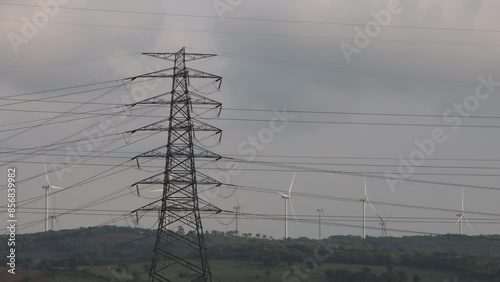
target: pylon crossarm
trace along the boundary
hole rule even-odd
[[[141,208],[144,208],[149,205],[152,205],[156,203],[161,201],[162,199],[170,197],[178,193],[182,193],[184,189],[188,186],[192,184],[192,182],[172,179],[166,181],[159,176],[164,176],[164,172],[160,173],[135,183],[130,186],[136,188],[138,195],[140,195],[139,190],[139,185],[158,185],[168,183],[173,184],[168,193],[162,198]],[[197,172],[197,178],[203,180],[198,182],[201,185],[212,185],[215,187],[222,185],[222,183],[212,178],[201,173]],[[184,186],[177,186],[174,184],[184,184]],[[176,187],[176,189],[172,189],[172,187]],[[189,197],[190,199],[190,195],[185,195]]]
[[[162,120],[133,130],[127,131],[124,133],[128,133],[133,134],[139,131],[168,131],[168,127],[161,125],[163,123],[170,120],[169,119],[169,118]]]
[[[223,157],[222,156],[218,154],[204,148],[198,145],[193,145],[194,153],[194,157],[197,158],[212,159],[219,160]]]
[[[186,120],[178,120],[177,123],[172,125],[172,130],[183,131],[192,131],[192,130],[196,131],[215,132],[215,134],[219,134],[223,131],[221,129],[216,127],[200,121],[196,121],[191,123]],[[161,124],[170,120],[165,118],[164,120],[159,121],[137,129],[126,131],[125,133],[133,134],[139,131],[168,131],[170,127]]]
[[[126,78],[123,80],[128,80],[133,81],[139,78],[151,78],[158,77],[156,78],[167,77],[172,77],[172,75],[167,75],[171,70],[173,73],[174,68],[172,67],[170,68],[168,68],[155,71],[139,75],[131,77]]]
[[[159,98],[164,97],[171,94],[172,93],[168,92],[166,93],[160,94],[150,98],[134,103],[125,105],[125,106],[130,107],[130,108],[140,104],[144,105],[159,104],[161,105],[170,104],[170,101],[165,99],[161,99]]]
[[[195,152],[191,153],[188,147],[182,148],[171,153],[170,156],[178,158],[183,157],[187,158],[191,157],[198,158],[219,160],[223,157],[218,154],[214,153],[198,145],[193,145],[194,151]],[[166,149],[167,145],[164,145],[159,147],[139,155],[138,155],[131,159],[132,161],[141,158],[152,158],[167,157]]]
[[[164,180],[163,178],[159,178],[159,176],[164,176],[165,174],[166,173],[162,172],[155,175],[142,180],[135,183],[131,185],[132,187],[141,184],[163,184]]]
[[[209,54],[189,53],[185,53],[185,60],[186,62],[203,59],[218,56],[215,54]],[[154,53],[150,52],[148,53],[141,53],[144,55],[154,57],[173,62],[175,61],[175,55],[178,53]]]
[[[151,72],[135,76],[126,78],[123,80],[128,80],[133,81],[139,78],[172,78],[176,79],[180,73],[181,74],[187,77],[185,78],[214,79],[215,83],[222,81],[222,77],[209,73],[189,68],[185,68],[185,70],[178,70],[177,74],[174,72],[175,68],[167,68],[160,70]]]
[[[220,214],[223,210],[204,200],[200,199],[199,198],[199,202],[203,204],[201,208],[198,208],[194,211],[213,213]],[[162,202],[163,198],[162,198],[137,209],[131,212],[131,213],[135,213],[139,211],[161,211],[161,207],[156,203]],[[193,211],[193,208],[173,207],[171,207],[166,209],[168,211]]]
[[[197,183],[200,185],[212,185],[219,186],[223,184],[221,182],[216,180],[211,177],[199,172],[197,172]]]
[[[220,108],[222,105],[223,104],[219,102],[203,96],[195,93],[190,93],[190,96],[191,104],[196,105],[212,105],[216,107],[214,108]]]
[[[158,58],[163,59],[165,60],[174,62],[176,53],[160,53],[148,52],[146,53],[142,53],[142,55],[144,55]]]
[[[188,78],[195,78],[210,79],[214,79],[216,83],[222,80],[222,78],[223,77],[206,72],[191,68],[186,68],[186,69],[188,72]]]
[[[172,103],[171,100],[166,99],[162,98],[168,95],[171,95],[171,93],[165,93],[134,103],[125,105],[126,107],[130,107],[131,108],[137,105],[169,105]],[[213,105],[215,109],[222,107],[222,103],[216,101],[198,94],[194,93],[190,93],[190,98],[192,106],[193,105]]]
[[[195,121],[193,121],[193,125],[192,126],[193,130],[198,131],[207,131],[216,132],[216,134],[218,134],[222,132],[222,129],[216,127],[208,124],[204,122],[197,120]]]

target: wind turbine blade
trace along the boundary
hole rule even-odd
[[[297,220],[293,205],[293,204],[290,198],[289,200],[290,204],[294,218],[297,226],[298,226],[298,220]]]
[[[364,187],[365,199],[368,199],[367,190],[367,185],[365,173],[363,173],[364,177]]]
[[[462,188],[462,212],[464,212],[464,188]]]
[[[54,218],[56,222],[59,227],[60,230],[61,228],[61,226],[56,216],[54,216]]]
[[[48,176],[48,174],[45,162],[43,157],[42,155],[42,160],[44,167],[45,175],[48,186],[51,186]]]
[[[240,204],[238,195],[236,196],[237,198],[237,206],[240,207]]]
[[[289,198],[289,195],[287,195],[281,192],[277,192],[284,197]]]
[[[460,223],[460,222],[465,215],[464,216],[463,212],[457,221],[456,224]]]
[[[463,216],[466,222],[470,229],[471,229],[472,233],[475,233],[474,229],[472,227],[468,221],[464,213]]]
[[[163,189],[157,189],[156,190],[152,190],[149,192],[163,192]]]
[[[60,190],[64,190],[65,188],[60,187],[51,185],[49,187],[53,189]]]
[[[295,177],[296,175],[296,173],[294,173],[292,179],[289,189],[288,194],[290,196],[293,186]]]
[[[368,201],[367,202],[371,208],[375,213],[378,217],[383,224],[384,222],[384,221],[377,211],[375,209],[371,203],[372,202]]]

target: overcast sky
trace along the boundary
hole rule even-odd
[[[60,9],[47,16],[49,23],[27,37],[24,18],[31,21],[35,15],[47,15],[41,7],[28,7],[37,1],[6,1],[17,5],[0,5],[0,93],[1,97],[125,78],[161,68],[171,67],[171,63],[138,55],[142,52],[174,52],[185,46],[188,52],[218,53],[219,57],[193,62],[190,67],[223,76],[222,90],[217,93],[212,85],[200,90],[230,109],[283,109],[322,112],[348,112],[344,115],[299,113],[257,153],[257,160],[333,164],[328,166],[297,165],[336,171],[367,172],[368,195],[378,213],[387,221],[388,235],[397,236],[415,234],[403,232],[458,233],[456,222],[461,203],[462,186],[403,181],[392,188],[381,176],[387,171],[397,174],[400,156],[406,158],[418,148],[414,141],[431,138],[436,129],[447,137],[408,179],[465,185],[465,212],[477,234],[499,234],[500,204],[499,178],[500,154],[498,148],[500,119],[464,118],[462,124],[486,126],[452,128],[441,116],[456,105],[472,100],[481,77],[499,82],[500,3],[496,1],[427,0],[401,1],[387,23],[366,47],[358,48],[353,40],[357,28],[364,29],[378,11],[391,9],[391,1],[334,1],[242,0],[232,8],[224,1],[131,1],[127,0],[87,1],[68,0],[61,6],[86,9]],[[116,83],[13,97],[7,99],[38,99],[52,97],[54,102],[3,100],[0,106],[0,150],[2,154],[2,186],[6,181],[7,167],[17,167],[17,181],[39,175],[18,185],[18,202],[43,195],[45,182],[40,153],[52,169],[67,162],[65,155],[72,154],[66,145],[36,153],[18,150],[56,143],[71,135],[66,141],[85,139],[84,129],[110,117],[113,112],[109,104],[131,95],[130,85],[79,94],[74,92],[121,84]],[[164,145],[166,136],[159,134],[146,139],[139,133],[126,142],[117,135],[104,139],[117,141],[98,151],[117,150],[107,155],[124,158],[104,158],[95,152],[70,173],[49,174],[54,186],[69,187],[113,167],[84,164],[117,165],[139,153]],[[212,120],[206,121],[224,130],[220,146],[213,137],[200,142],[221,155],[242,155],[238,147],[249,138],[269,129],[273,112],[222,111],[221,118],[259,119],[265,122]],[[78,207],[154,174],[161,168],[133,169],[133,163],[127,163],[130,169],[56,194],[51,204],[63,209]],[[295,213],[309,219],[322,206],[332,222],[354,226],[324,225],[322,234],[360,234],[362,203],[292,196]],[[297,172],[293,192],[353,199],[363,198],[363,177],[331,173]],[[220,196],[202,192],[201,197],[225,210],[233,210],[238,197],[244,213],[280,215],[284,214],[284,200],[276,193],[260,193],[239,189],[231,197],[232,189],[221,189]],[[244,165],[245,170],[227,180],[231,184],[286,191],[293,175],[290,169],[256,165]],[[89,209],[133,210],[158,198],[146,188],[139,199],[130,188],[128,195]],[[241,219],[240,233],[266,234],[278,238],[283,237],[283,221]],[[100,224],[119,214],[111,215],[63,215],[58,220],[63,229]],[[500,86],[498,82],[493,94],[466,113],[475,116],[498,116]],[[160,118],[124,118],[112,116],[113,134],[144,126]],[[43,199],[29,204],[19,214],[20,224],[38,221],[43,218]],[[317,223],[290,224],[290,237],[317,237]],[[203,223],[206,230],[234,230],[234,222],[227,226],[207,217]],[[425,126],[301,123],[292,120],[358,123],[420,124]],[[379,224],[368,206],[370,236],[380,235]],[[103,116],[70,115],[61,118],[57,112],[86,112],[100,109]],[[147,93],[152,96],[170,91],[170,81],[165,81]],[[351,113],[396,113],[432,116],[368,116]],[[377,202],[430,207],[454,211],[411,209]],[[346,157],[355,159],[285,158],[266,158],[270,156]],[[358,50],[347,60],[341,47],[347,44]],[[208,175],[221,174],[228,164],[219,163],[220,170],[199,170]],[[38,232],[43,230],[43,222],[39,223],[20,232]],[[155,222],[152,216],[141,221],[142,226],[151,227]],[[167,116],[167,109],[160,108],[149,115]],[[132,115],[140,115],[153,108],[133,109]],[[102,10],[136,11],[150,13],[111,13]],[[413,217],[421,223],[410,223],[396,217]],[[6,196],[1,196],[0,205],[6,205]],[[224,217],[219,220],[228,224],[232,219]],[[471,212],[498,214],[492,217]],[[11,164],[5,163],[18,158],[23,159]],[[53,124],[35,127],[45,121]],[[117,172],[127,167],[123,166],[109,172]],[[205,82],[192,82],[197,87]],[[162,165],[161,160],[150,164]],[[204,116],[216,117],[214,112]],[[248,159],[248,154],[237,158]],[[465,233],[472,233],[464,226]]]

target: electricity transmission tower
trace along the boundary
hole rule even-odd
[[[322,206],[321,209],[317,209],[316,211],[318,212],[318,220],[319,218],[318,224],[319,232],[318,239],[321,240],[321,231],[322,219],[322,215],[324,215],[324,211]]]
[[[233,207],[233,208],[235,211],[235,224],[236,224],[235,228],[236,234],[239,234],[239,222],[240,212],[242,207],[240,206],[239,199],[237,199],[237,206]]]
[[[172,78],[172,87],[171,91],[133,104],[128,106],[143,105],[158,105],[169,106],[170,113],[168,118],[129,132],[143,131],[168,131],[167,144],[160,147],[134,157],[140,168],[139,159],[144,158],[163,158],[165,162],[165,170],[158,174],[133,184],[139,192],[139,185],[151,185],[156,184],[164,186],[161,199],[135,210],[131,213],[154,211],[158,211],[159,217],[157,233],[149,278],[149,282],[169,282],[178,281],[180,272],[184,273],[190,281],[212,281],[210,269],[208,264],[207,253],[201,219],[201,212],[220,213],[220,209],[198,197],[198,186],[219,186],[221,183],[197,171],[194,160],[198,158],[209,159],[220,159],[221,157],[194,143],[197,132],[204,132],[208,134],[221,135],[221,130],[196,119],[196,115],[193,111],[193,104],[199,107],[220,109],[222,104],[191,91],[192,87],[190,81],[194,79],[210,79],[220,89],[222,78],[218,76],[187,67],[186,63],[192,61],[216,56],[212,54],[203,54],[186,53],[184,48],[175,53],[143,53],[146,55],[173,62],[175,67],[152,72],[128,79],[133,80],[140,78]],[[173,226],[182,226],[185,232],[175,232]]]

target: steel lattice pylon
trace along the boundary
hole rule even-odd
[[[190,93],[189,80],[194,78],[211,79],[220,86],[222,78],[211,74],[186,67],[186,62],[216,56],[211,54],[202,54],[186,53],[184,48],[175,53],[143,53],[147,55],[174,62],[174,67],[130,78],[132,80],[139,78],[172,78],[172,92],[159,95],[131,105],[170,105],[170,111],[169,118],[134,130],[129,132],[146,131],[168,131],[168,137],[166,145],[160,147],[135,157],[139,166],[139,158],[154,158],[163,157],[165,161],[165,170],[158,174],[133,184],[139,192],[138,184],[156,184],[163,185],[163,194],[161,199],[131,212],[136,213],[140,211],[158,211],[159,220],[149,280],[165,282],[178,281],[180,272],[184,278],[193,281],[212,281],[210,269],[208,264],[206,247],[200,213],[204,212],[217,213],[221,210],[207,202],[198,198],[198,185],[206,185],[217,186],[221,183],[203,174],[196,171],[195,158],[219,159],[220,156],[192,143],[196,131],[213,132],[221,135],[221,130],[198,120],[192,117],[193,105],[199,105],[212,106],[220,109],[221,103],[207,98],[195,93]],[[176,232],[170,228],[175,224],[182,226],[185,232]]]

